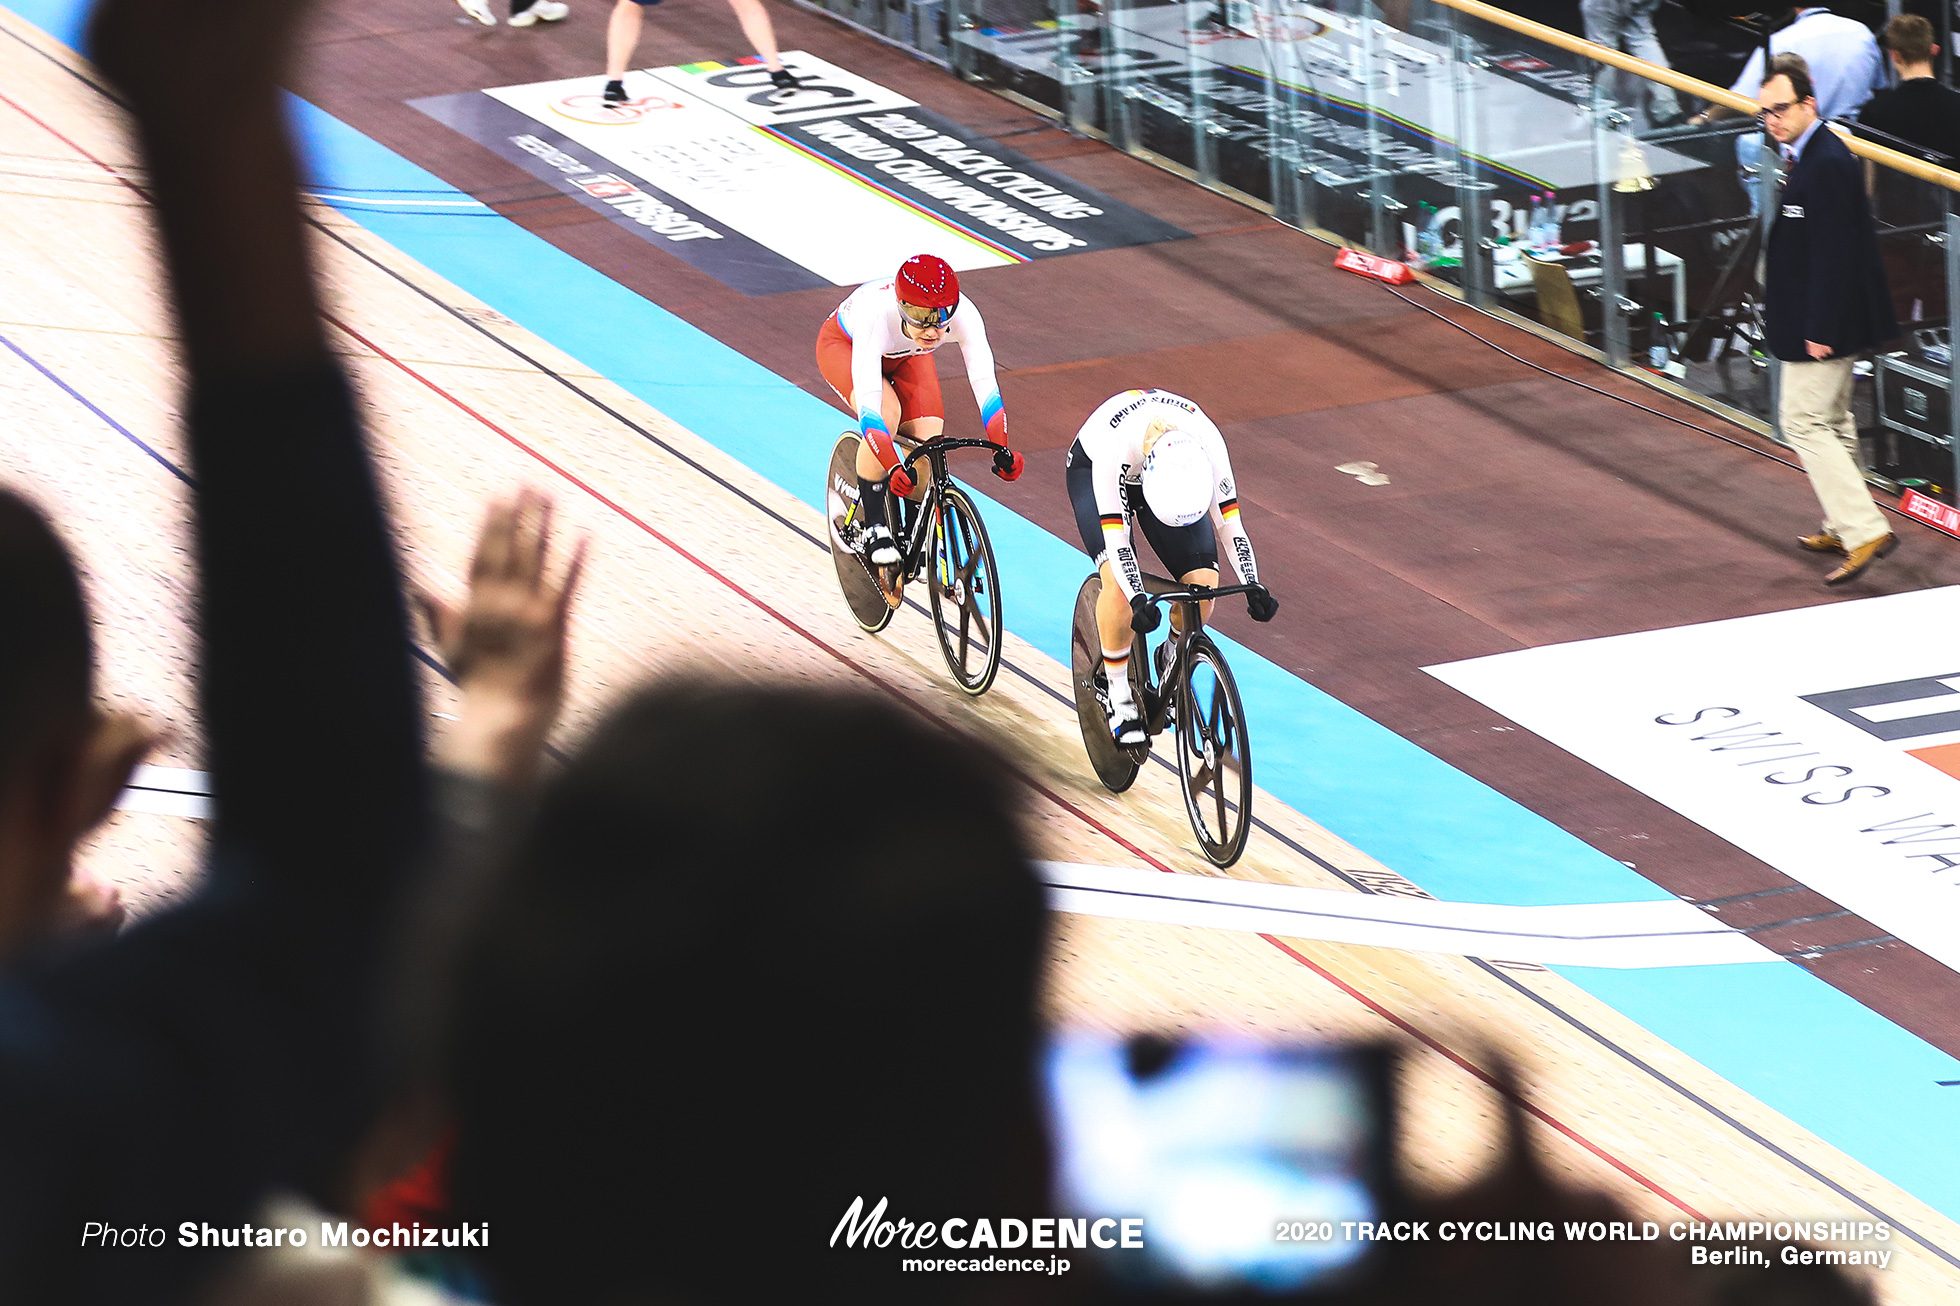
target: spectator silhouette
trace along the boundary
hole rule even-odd
[[[888,700],[825,689],[678,680],[645,689],[620,707],[547,787],[537,816],[463,954],[449,1075],[460,1140],[452,1168],[457,1218],[491,1223],[490,1264],[499,1306],[656,1300],[913,1302],[1003,1292],[1027,1301],[1027,1278],[900,1275],[900,1250],[826,1241],[858,1197],[867,1211],[888,1198],[890,1220],[1041,1214],[1048,1206],[1046,1152],[1037,1097],[1037,996],[1047,913],[1016,818],[1010,771],[989,746],[907,714]],[[906,776],[906,810],[930,813],[866,844],[847,815],[862,799],[860,768],[826,763],[841,753],[885,759]]]
[[[422,848],[425,822],[420,716],[394,558],[345,380],[326,347],[305,247],[279,90],[299,6],[283,0],[218,0],[192,9],[110,0],[95,12],[90,42],[97,64],[132,107],[188,371],[188,420],[201,585],[199,687],[216,811],[208,886],[192,900],[81,956],[19,960],[0,976],[0,1296],[10,1301],[137,1303],[180,1298],[218,1253],[165,1245],[137,1253],[79,1247],[87,1220],[127,1229],[185,1221],[237,1227],[270,1185],[327,1186],[366,1119],[371,1087],[372,965],[387,908]],[[47,729],[71,734],[87,689],[75,598],[56,595],[63,626],[45,660],[63,701]],[[29,742],[36,723],[13,719],[7,798],[59,782],[59,768]],[[28,877],[42,886],[53,872],[37,865]]]
[[[132,716],[98,713],[93,702],[94,648],[80,581],[67,550],[42,515],[25,499],[0,489],[0,651],[0,962],[55,935],[114,928],[123,914],[114,889],[75,877],[74,852],[81,839],[103,819],[153,739]]]

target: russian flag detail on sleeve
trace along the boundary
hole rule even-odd
[[[999,443],[1006,443],[1001,437],[1005,429],[1004,405],[997,391],[989,395],[981,407],[981,419],[989,437]]]

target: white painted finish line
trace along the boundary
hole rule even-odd
[[[1680,900],[1531,907],[1470,904],[1069,863],[1037,862],[1054,911],[1278,935],[1286,937],[1527,962],[1617,968],[1720,964],[1777,960],[1777,955]],[[123,809],[208,819],[212,812],[207,772],[145,765],[138,767],[117,805]]]
[[[1082,914],[1278,935],[1285,937],[1533,963],[1622,969],[1775,961],[1778,955],[1683,900],[1525,907],[1462,903],[1069,863],[1038,862],[1052,909]]]
[[[208,773],[192,769],[138,765],[116,805],[123,810],[160,813],[198,819],[210,819],[212,808]]]

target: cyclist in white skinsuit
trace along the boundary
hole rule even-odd
[[[1083,544],[1100,570],[1102,586],[1097,615],[1112,734],[1119,745],[1139,744],[1148,737],[1129,685],[1128,666],[1135,634],[1156,628],[1161,613],[1142,593],[1142,569],[1129,525],[1132,515],[1170,573],[1186,584],[1218,585],[1218,539],[1223,536],[1238,584],[1258,584],[1254,552],[1241,523],[1234,479],[1222,434],[1194,402],[1171,392],[1130,389],[1106,401],[1085,421],[1067,455],[1067,485]],[[1257,621],[1271,621],[1279,605],[1264,589],[1247,594],[1248,613]],[[1210,602],[1201,605],[1201,619],[1209,618]]]

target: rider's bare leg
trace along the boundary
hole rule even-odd
[[[1128,701],[1127,684],[1128,662],[1136,643],[1131,625],[1132,611],[1115,580],[1111,565],[1106,559],[1099,568],[1103,585],[1097,601],[1097,622],[1104,668],[1113,699],[1120,703]],[[1217,569],[1201,568],[1185,573],[1179,580],[1188,585],[1216,586],[1219,576]],[[1182,604],[1171,605],[1172,631],[1182,633]],[[1208,620],[1213,602],[1205,601],[1199,605],[1201,625]]]
[[[938,417],[921,417],[902,423],[897,429],[898,438],[902,443],[912,446],[937,438],[943,434],[943,419]],[[930,484],[933,474],[930,461],[921,461],[910,465],[916,488],[908,498],[915,502],[921,501],[926,486]]]
[[[1097,622],[1100,641],[1106,658],[1111,653],[1126,655],[1130,649],[1133,633],[1130,625],[1132,614],[1130,607],[1115,579],[1112,566],[1106,558],[1099,568],[1102,584],[1097,603]]]
[[[869,439],[861,439],[856,455],[855,466],[864,518],[867,525],[890,525],[886,491],[876,484],[889,470]],[[887,432],[899,426],[901,406],[894,388],[889,381],[884,381],[880,410]],[[861,412],[854,393],[850,402],[853,413]]]
[[[1214,568],[1200,568],[1186,573],[1179,579],[1187,586],[1196,585],[1215,588],[1219,580],[1219,572]],[[1172,630],[1182,634],[1182,615],[1184,604],[1171,605]],[[1199,620],[1201,626],[1207,623],[1214,601],[1208,600],[1199,604]]]
[[[1112,565],[1105,559],[1099,569],[1102,585],[1097,604],[1097,622],[1103,668],[1112,704],[1118,718],[1141,719],[1141,710],[1130,691],[1129,662],[1136,641],[1130,625],[1132,611],[1115,579]]]
[[[901,422],[901,405],[894,387],[887,380],[883,385],[881,415],[888,431],[893,431],[900,440],[919,442],[936,438],[943,433],[943,418],[923,417]],[[884,477],[890,468],[880,457],[869,440],[861,440],[857,453],[855,468],[860,484]],[[929,463],[917,463],[911,468],[914,479],[922,487],[931,477]],[[859,411],[853,396],[852,407],[854,412]]]

